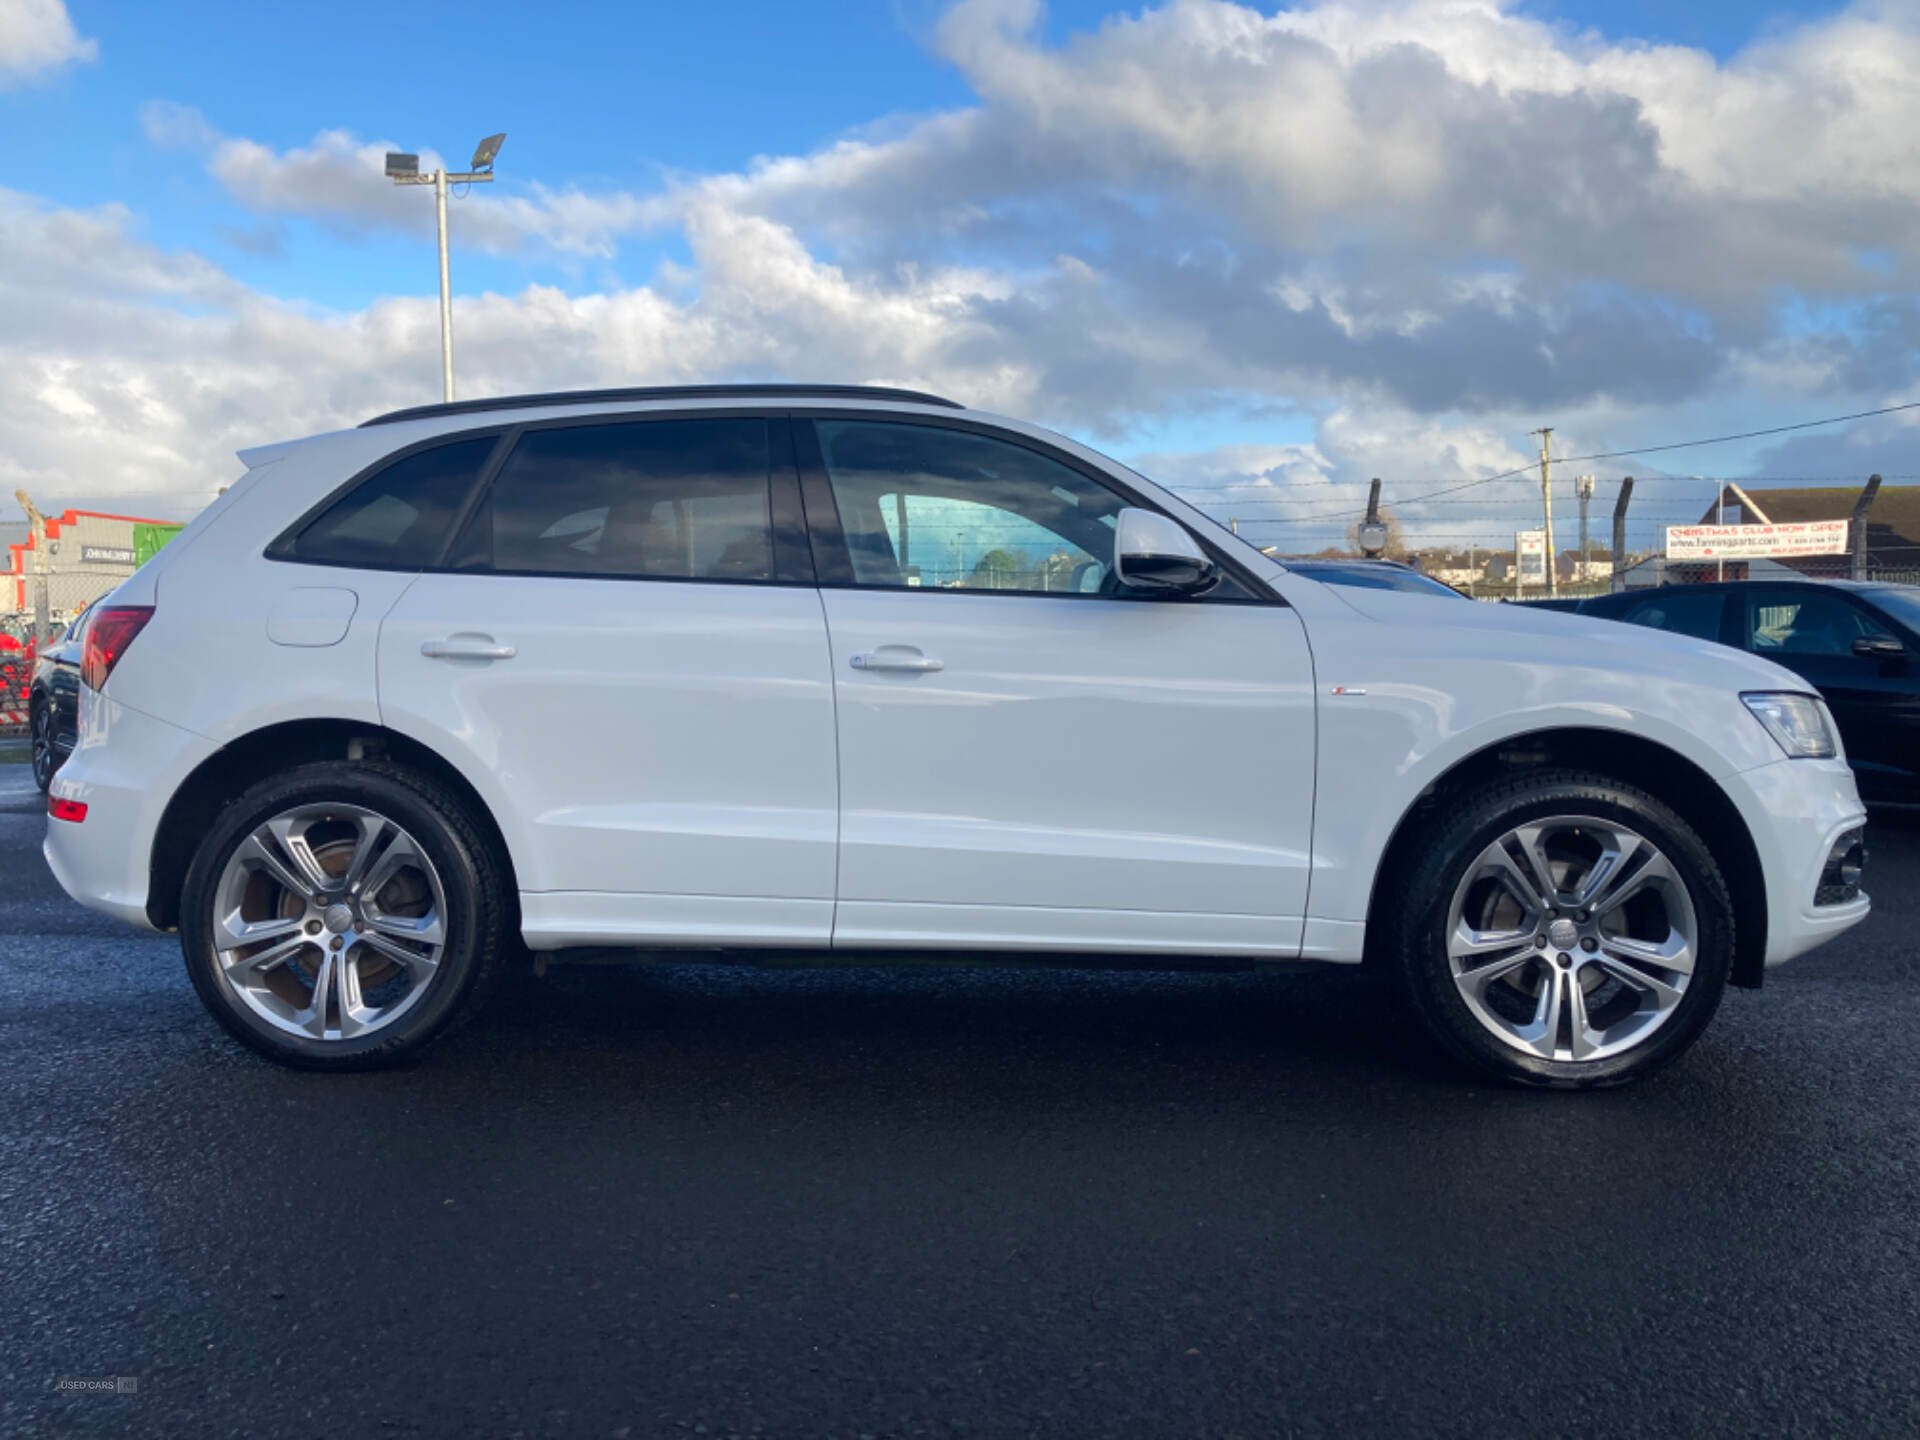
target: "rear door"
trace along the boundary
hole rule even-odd
[[[833,704],[825,624],[812,579],[784,418],[711,412],[663,418],[582,421],[534,426],[512,435],[439,571],[420,576],[386,618],[379,643],[380,700],[386,722],[463,761],[494,804],[516,853],[525,935],[533,946],[604,942],[824,944],[831,933],[836,816]]]
[[[1149,599],[1122,591],[1110,573],[1115,516],[1130,502],[1106,479],[1016,439],[953,426],[846,416],[795,423],[831,638],[838,710],[842,827],[835,946],[913,945],[1295,955],[1302,939],[1312,818],[1315,746],[1311,659],[1296,612],[1228,581],[1206,599]]]

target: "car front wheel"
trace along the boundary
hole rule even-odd
[[[1408,997],[1434,1036],[1456,1056],[1506,1079],[1538,1085],[1577,1087],[1626,1082],[1670,1062],[1694,1042],[1714,1013],[1724,990],[1733,952],[1733,914],[1725,882],[1704,842],[1674,810],[1644,791],[1601,775],[1560,771],[1516,777],[1462,799],[1402,853],[1416,856],[1408,877],[1409,908],[1398,920],[1394,949]]]
[[[368,1069],[396,1062],[477,1011],[500,965],[507,891],[498,861],[459,799],[419,776],[379,765],[311,764],[255,785],[221,813],[197,850],[183,889],[180,936],[191,981],[212,1014],[238,1039],[275,1060],[309,1069]]]

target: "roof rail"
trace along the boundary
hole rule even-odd
[[[617,388],[504,396],[417,406],[380,415],[362,423],[362,428],[411,420],[500,410],[564,406],[586,406],[635,401],[717,399],[791,400],[819,398],[919,403],[957,409],[966,408],[953,400],[913,390],[862,385],[758,383]]]

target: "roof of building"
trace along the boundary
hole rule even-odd
[[[1882,485],[1869,512],[1867,542],[1870,561],[1881,565],[1920,568],[1920,485]],[[1744,489],[1752,504],[1742,506],[1742,523],[1764,523],[1751,509],[1757,505],[1771,524],[1790,524],[1818,520],[1849,519],[1862,491],[1860,486],[1838,486],[1811,488],[1759,488],[1750,486]],[[1699,523],[1714,524],[1718,507],[1708,506]],[[1723,496],[1728,507],[1742,503],[1730,486]]]

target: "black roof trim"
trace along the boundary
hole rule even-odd
[[[362,423],[361,428],[418,419],[538,407],[587,406],[638,401],[708,399],[745,399],[779,401],[819,398],[917,403],[964,410],[959,402],[922,392],[888,387],[826,384],[821,385],[765,383],[619,388],[504,396],[417,406],[380,415]]]

